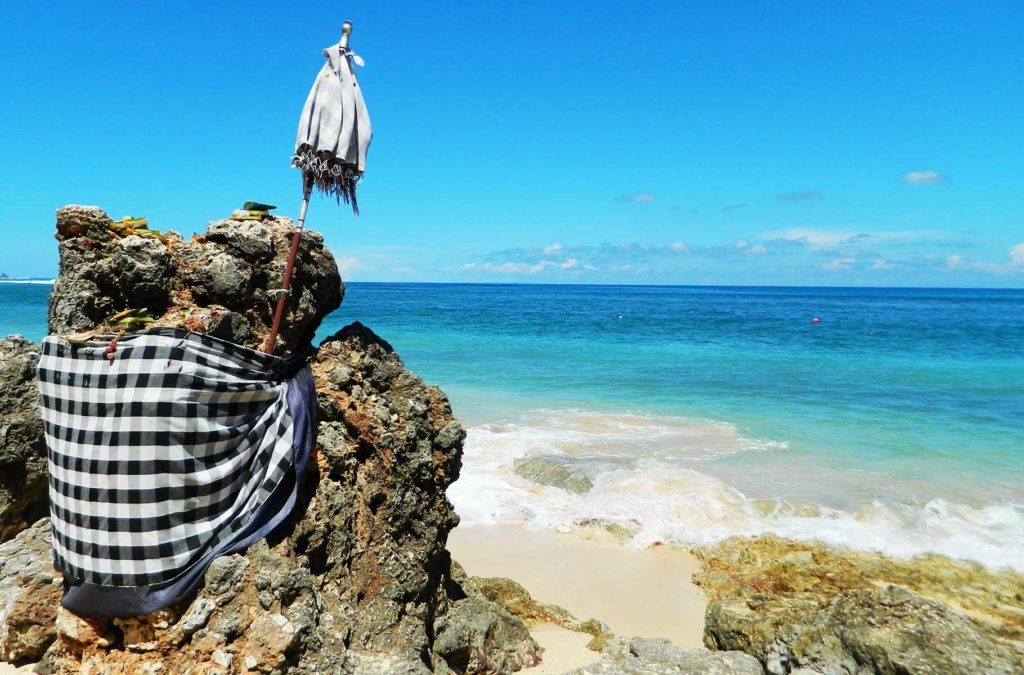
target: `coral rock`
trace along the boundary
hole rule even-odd
[[[756,657],[769,673],[813,672],[836,673],[1024,673],[1024,577],[1013,572],[993,573],[974,563],[956,562],[940,556],[925,556],[912,560],[894,560],[878,554],[844,551],[765,535],[754,539],[735,538],[698,551],[705,569],[694,577],[709,595],[704,641],[711,648],[741,650]]]
[[[48,515],[48,469],[43,427],[38,408],[39,396],[35,373],[40,354],[39,347],[22,337],[15,335],[0,340],[0,541],[6,541],[33,522]]]
[[[146,308],[157,324],[213,334],[253,348],[262,348],[269,332],[276,303],[274,292],[280,287],[293,233],[291,220],[271,216],[264,222],[213,221],[205,234],[186,241],[172,231],[158,237],[112,231],[110,217],[99,208],[72,205],[57,211],[57,234],[60,258],[59,274],[50,297],[49,332],[62,335],[91,330],[121,310]],[[303,234],[293,275],[292,290],[279,337],[280,354],[287,354],[311,339],[323,318],[340,305],[344,291],[334,258],[318,233],[307,229]]]

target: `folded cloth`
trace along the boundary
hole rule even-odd
[[[315,392],[307,363],[312,347],[288,361],[211,337],[170,328],[154,328],[120,337],[113,361],[104,357],[110,341],[100,338],[75,347],[56,336],[45,337],[38,370],[43,418],[49,457],[51,518],[54,564],[65,576],[64,607],[81,614],[114,617],[148,613],[177,602],[193,592],[213,558],[241,550],[268,533],[288,515],[295,503],[311,450],[315,428]]]

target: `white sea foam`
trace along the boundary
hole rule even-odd
[[[56,280],[54,279],[0,279],[0,283],[13,284],[24,284],[47,285],[53,285]]]
[[[514,423],[480,425],[469,430],[461,476],[448,492],[464,524],[523,522],[554,528],[576,527],[580,521],[594,518],[621,525],[634,533],[630,546],[646,547],[656,542],[702,545],[732,536],[771,533],[795,539],[819,539],[831,544],[905,557],[927,552],[975,560],[994,568],[1009,567],[1024,570],[1024,504],[1001,503],[971,506],[936,498],[920,506],[875,500],[845,509],[781,496],[753,499],[711,474],[711,458],[746,452],[766,452],[787,447],[782,442],[744,437],[734,426],[711,421],[641,415],[612,415],[574,411],[540,411]],[[513,472],[514,459],[542,454],[588,475],[594,487],[584,494],[529,481]]]

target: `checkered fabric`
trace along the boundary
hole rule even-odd
[[[53,335],[44,339],[38,370],[42,409],[49,458],[51,515],[55,566],[71,580],[106,587],[146,586],[171,581],[245,526],[294,465],[293,421],[286,397],[283,360],[210,337],[165,327],[121,336],[111,359],[106,358],[110,338],[74,346]]]

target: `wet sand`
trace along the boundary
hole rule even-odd
[[[628,550],[601,533],[565,534],[513,525],[457,527],[449,536],[448,547],[454,558],[473,576],[508,577],[522,584],[535,599],[562,606],[581,619],[593,617],[606,623],[617,634],[627,636],[664,637],[683,647],[702,647],[703,621],[706,602],[700,590],[689,579],[700,563],[687,551],[675,547],[661,546],[645,550]]]

